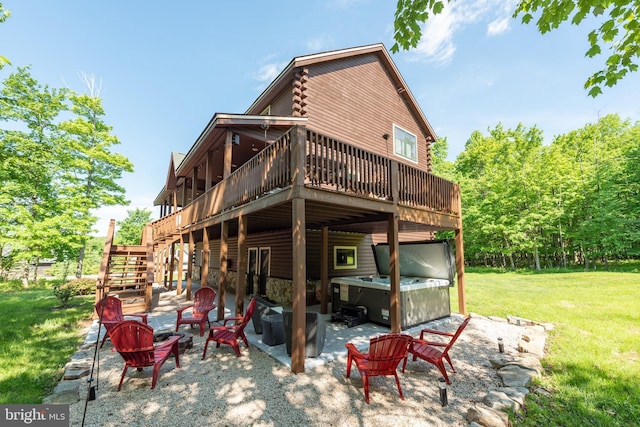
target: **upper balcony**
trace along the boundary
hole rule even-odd
[[[406,164],[320,134],[301,126],[294,126],[273,143],[269,145],[218,183],[178,210],[153,222],[153,238],[155,242],[170,239],[173,235],[213,223],[216,217],[232,218],[232,211],[254,212],[274,207],[294,197],[302,197],[317,205],[319,210],[331,210],[331,206],[348,207],[352,212],[343,219],[332,218],[333,224],[366,221],[366,216],[354,214],[359,210],[366,211],[370,218],[395,211],[401,213],[401,221],[411,221],[414,217],[431,218],[433,229],[456,229],[460,221],[459,185]],[[277,213],[273,212],[272,223],[277,222]],[[329,221],[326,212],[324,222]]]

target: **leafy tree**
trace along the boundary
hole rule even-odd
[[[133,166],[127,158],[120,154],[111,152],[112,147],[120,143],[117,137],[111,134],[112,127],[106,125],[103,120],[105,114],[94,78],[84,75],[84,79],[89,89],[89,94],[70,93],[69,98],[72,104],[71,111],[75,114],[74,118],[60,124],[60,129],[65,132],[63,143],[65,144],[64,173],[62,180],[65,185],[67,205],[72,207],[74,224],[70,231],[78,238],[80,246],[77,261],[76,277],[81,277],[87,236],[96,220],[90,210],[107,205],[125,205],[129,203],[125,198],[125,190],[115,182],[126,172],[133,172]]]
[[[29,279],[29,267],[44,258],[54,258],[58,261],[78,260],[77,275],[81,274],[86,238],[96,220],[90,210],[105,205],[126,204],[123,188],[115,182],[123,173],[132,170],[132,165],[126,158],[111,151],[111,147],[120,143],[103,120],[104,114],[99,97],[94,93],[82,95],[66,89],[51,89],[32,78],[27,67],[21,67],[4,81],[0,94],[0,121],[7,122],[8,126],[0,130],[0,180],[2,187],[0,194],[0,246],[4,249],[2,253],[3,261],[20,263],[25,266],[24,278]],[[69,118],[61,123],[61,118]]]
[[[465,251],[472,257],[488,257],[500,265],[509,265],[512,269],[517,267],[516,255],[526,253],[528,257],[539,269],[540,231],[545,225],[546,200],[542,198],[539,186],[539,171],[541,166],[542,136],[540,130],[534,127],[529,130],[520,124],[515,130],[504,129],[500,123],[485,136],[478,132],[474,132],[455,164],[457,174],[460,178],[464,211],[463,221],[466,238]]]
[[[11,124],[9,129],[0,129],[0,180],[3,184],[0,199],[0,245],[9,245],[16,262],[21,262],[26,266],[24,278],[29,279],[28,265],[36,265],[42,258],[50,258],[61,242],[56,238],[55,233],[63,206],[58,203],[59,188],[55,183],[60,174],[60,165],[57,160],[60,134],[54,119],[66,108],[65,102],[66,91],[54,89],[42,85],[32,78],[27,67],[22,67],[6,79],[0,94],[0,120]],[[34,268],[34,282],[37,273]]]
[[[562,221],[567,224],[566,235],[573,251],[580,254],[580,258],[587,270],[596,258],[607,262],[609,258],[624,256],[638,246],[637,191],[640,177],[633,167],[638,165],[633,151],[637,149],[640,126],[622,120],[616,115],[608,115],[594,123],[556,138],[552,144],[552,150],[557,151],[568,160],[555,168],[564,178],[560,189],[564,196],[563,202],[565,206]]]
[[[432,173],[436,175],[452,181],[457,181],[454,177],[454,168],[453,163],[447,160],[448,152],[448,142],[446,137],[439,138],[432,144],[431,149]]]
[[[152,212],[146,208],[142,209],[137,208],[134,210],[127,210],[127,217],[123,220],[117,222],[118,230],[117,229],[115,240],[117,244],[130,245],[138,245],[141,241],[142,232],[146,224],[151,221]]]
[[[588,78],[584,85],[590,96],[594,97],[601,93],[603,86],[611,87],[630,72],[637,71],[640,54],[640,25],[638,18],[640,11],[640,0],[522,0],[517,3],[513,17],[522,16],[522,23],[529,24],[537,16],[535,23],[539,31],[543,34],[559,27],[562,23],[569,22],[578,26],[588,17],[605,17],[600,25],[589,33],[588,40],[590,47],[585,54],[591,58],[600,55],[605,46],[610,53],[605,62],[605,67]],[[422,36],[421,23],[425,23],[429,18],[430,14],[435,15],[444,11],[445,3],[449,3],[453,0],[399,0],[395,14],[394,29],[395,42],[390,51],[398,52],[401,48],[407,50],[417,46]]]

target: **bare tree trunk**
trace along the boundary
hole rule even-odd
[[[85,255],[86,241],[85,241],[79,251],[77,265],[76,274],[76,278],[81,278],[82,274],[83,267],[83,263]]]
[[[538,249],[536,248],[534,252],[534,258],[536,271],[541,271],[540,261]]]

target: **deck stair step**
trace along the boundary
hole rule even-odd
[[[102,261],[97,284],[96,301],[103,297],[107,293],[122,300],[124,314],[151,310],[153,277],[153,246],[150,241],[142,245],[112,245],[114,233],[115,221],[112,219],[105,244]],[[148,237],[151,233],[145,233]]]

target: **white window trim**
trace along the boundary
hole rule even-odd
[[[393,138],[392,142],[393,146],[393,151],[395,155],[402,158],[410,161],[418,165],[419,152],[418,154],[418,139],[416,135],[402,127],[394,123],[393,126]],[[412,136],[415,140],[416,159],[414,159],[407,157],[396,151],[396,128],[407,134]]]

